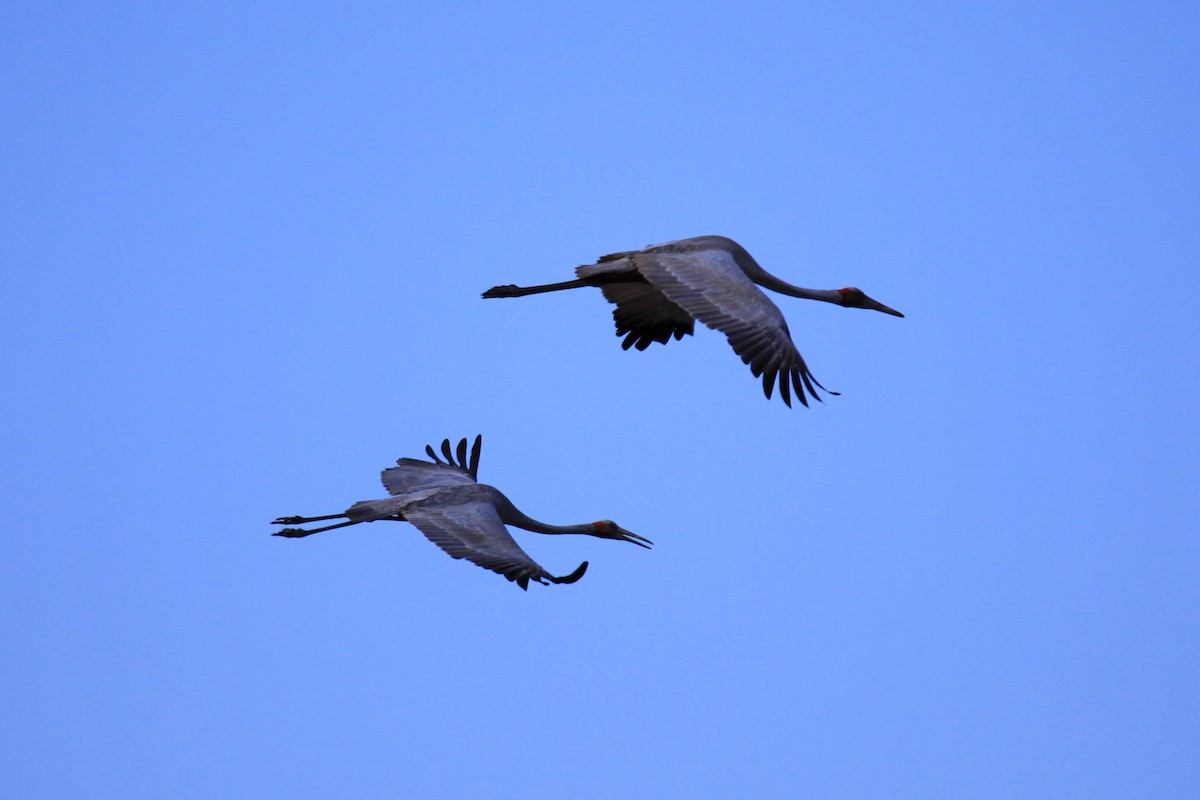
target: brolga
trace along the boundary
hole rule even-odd
[[[608,301],[616,306],[613,312],[617,336],[625,336],[622,347],[644,350],[653,342],[665,343],[693,333],[696,320],[726,335],[731,346],[756,377],[762,376],[764,394],[770,400],[777,379],[782,400],[790,407],[792,386],[801,404],[808,405],[807,395],[821,401],[817,388],[834,395],[813,376],[791,338],[783,313],[757,286],[791,296],[827,302],[850,308],[871,309],[899,317],[905,316],[852,287],[830,290],[807,289],[790,284],[766,272],[739,243],[723,236],[700,236],[603,256],[595,264],[576,267],[577,280],[529,287],[499,285],[483,293],[484,298],[506,298],[585,287],[599,287]]]
[[[391,497],[358,502],[340,514],[310,517],[294,516],[277,518],[273,524],[290,526],[339,519],[347,521],[311,529],[288,527],[272,534],[293,539],[365,522],[385,520],[410,522],[431,541],[455,559],[465,559],[500,574],[527,590],[530,580],[543,584],[571,584],[582,578],[589,564],[585,561],[571,574],[556,578],[525,553],[506,529],[506,524],[545,534],[580,534],[629,542],[649,549],[653,542],[622,528],[610,520],[563,526],[549,525],[525,515],[497,488],[476,482],[482,437],[476,436],[468,461],[466,438],[462,439],[454,452],[448,439],[441,444],[442,461],[430,445],[425,448],[432,461],[400,458],[395,466],[382,471],[382,482]]]

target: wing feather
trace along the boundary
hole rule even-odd
[[[633,346],[643,351],[654,342],[666,344],[673,338],[677,340],[694,333],[694,321],[690,315],[639,274],[630,258],[635,253],[625,252],[603,256],[596,264],[577,267],[576,273],[579,278],[595,278],[606,300],[615,305],[613,316],[617,336],[625,336],[622,346],[626,350]]]
[[[475,491],[458,491],[449,489],[405,506],[403,517],[415,526],[431,541],[453,558],[467,560],[479,566],[502,575],[526,589],[530,580],[545,584],[556,580],[519,547],[503,523],[493,503],[486,497]]]
[[[426,449],[433,462],[409,458],[398,458],[397,466],[383,470],[381,474],[382,483],[390,495],[404,495],[424,489],[461,485],[475,485],[481,442],[481,436],[476,437],[469,462],[465,459],[466,438],[458,444],[459,459],[457,464],[451,455],[449,440],[444,440],[443,449],[449,463],[443,463],[430,445]]]
[[[778,376],[781,396],[787,406],[792,405],[789,384],[796,387],[796,395],[803,405],[809,404],[803,386],[814,399],[821,400],[813,385],[821,386],[812,376],[791,338],[783,315],[771,300],[748,278],[729,252],[721,249],[708,249],[674,253],[667,249],[651,248],[628,256],[642,275],[671,302],[702,323],[725,334],[733,349],[751,369],[755,376],[763,375],[764,394],[770,399]]]

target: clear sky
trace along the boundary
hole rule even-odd
[[[3,269],[1,497],[9,522],[0,563],[0,795],[13,798],[472,797],[1158,798],[1200,796],[1200,423],[1200,313],[1200,13],[1194,3],[662,3],[594,4],[9,4],[0,17],[0,265]],[[907,318],[775,296],[815,376],[842,395],[808,410],[770,401],[718,333],[623,353],[598,290],[482,301],[492,284],[558,282],[604,253],[702,234],[730,235],[785,281],[818,288],[860,287]],[[529,589],[445,555],[407,524],[369,524],[294,541],[269,537],[276,515],[332,513],[382,493],[378,471],[434,441],[484,434],[481,474],[535,517],[564,524],[607,518],[657,542],[653,551],[591,538],[515,535],[554,574],[592,562],[579,584]]]

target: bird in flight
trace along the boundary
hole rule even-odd
[[[291,526],[336,519],[347,521],[312,529],[287,527],[272,534],[292,539],[361,523],[386,520],[411,522],[431,541],[455,559],[465,559],[500,574],[527,590],[530,580],[543,584],[569,584],[581,579],[589,564],[585,561],[574,572],[562,577],[553,576],[522,550],[507,530],[505,524],[544,534],[580,534],[629,542],[649,549],[653,542],[622,528],[610,520],[564,526],[549,525],[526,516],[497,488],[476,482],[482,436],[477,436],[467,458],[467,441],[464,437],[453,452],[448,438],[441,443],[443,462],[430,445],[425,448],[432,462],[401,457],[395,466],[382,471],[382,482],[391,497],[355,503],[343,513],[311,517],[293,516],[276,518],[272,524]]]
[[[608,301],[616,306],[613,315],[618,336],[625,336],[622,347],[644,350],[653,342],[664,343],[693,333],[696,320],[726,335],[731,346],[756,377],[762,377],[765,396],[770,400],[777,379],[782,400],[790,407],[792,386],[801,404],[808,405],[807,395],[820,401],[817,387],[833,395],[815,379],[793,342],[781,311],[757,286],[796,297],[823,301],[846,307],[871,309],[899,317],[905,315],[867,296],[859,289],[815,290],[794,286],[764,271],[739,243],[723,236],[700,236],[603,256],[595,264],[576,267],[577,280],[529,287],[499,285],[483,293],[483,298],[505,298],[584,287],[599,287]]]

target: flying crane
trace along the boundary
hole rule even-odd
[[[272,534],[288,538],[299,538],[326,531],[377,520],[408,521],[454,559],[465,559],[500,574],[527,590],[530,580],[546,585],[574,583],[582,577],[589,564],[585,561],[571,574],[557,578],[549,573],[522,550],[506,529],[505,524],[544,534],[580,534],[629,542],[649,549],[653,542],[622,528],[610,520],[563,526],[549,525],[525,515],[497,488],[476,482],[482,436],[476,436],[468,461],[465,437],[453,452],[448,438],[441,443],[443,462],[430,445],[425,448],[432,462],[408,458],[399,459],[396,466],[382,471],[382,482],[391,497],[355,503],[343,513],[311,517],[293,516],[276,518],[272,524],[291,526],[337,519],[347,521],[312,529],[287,527]]]
[[[721,236],[700,236],[603,256],[595,264],[576,267],[577,280],[527,287],[511,285],[496,286],[483,293],[484,298],[516,297],[583,287],[599,287],[608,301],[616,306],[613,314],[618,336],[625,336],[622,347],[644,350],[653,342],[664,343],[693,333],[696,320],[726,335],[735,352],[750,366],[754,377],[762,376],[764,393],[770,399],[777,379],[782,400],[791,407],[791,386],[802,404],[808,405],[806,394],[820,401],[817,387],[834,395],[813,376],[791,338],[783,314],[758,286],[796,297],[823,301],[846,307],[871,309],[899,317],[905,315],[871,298],[855,287],[819,291],[792,285],[766,272],[737,241]]]

